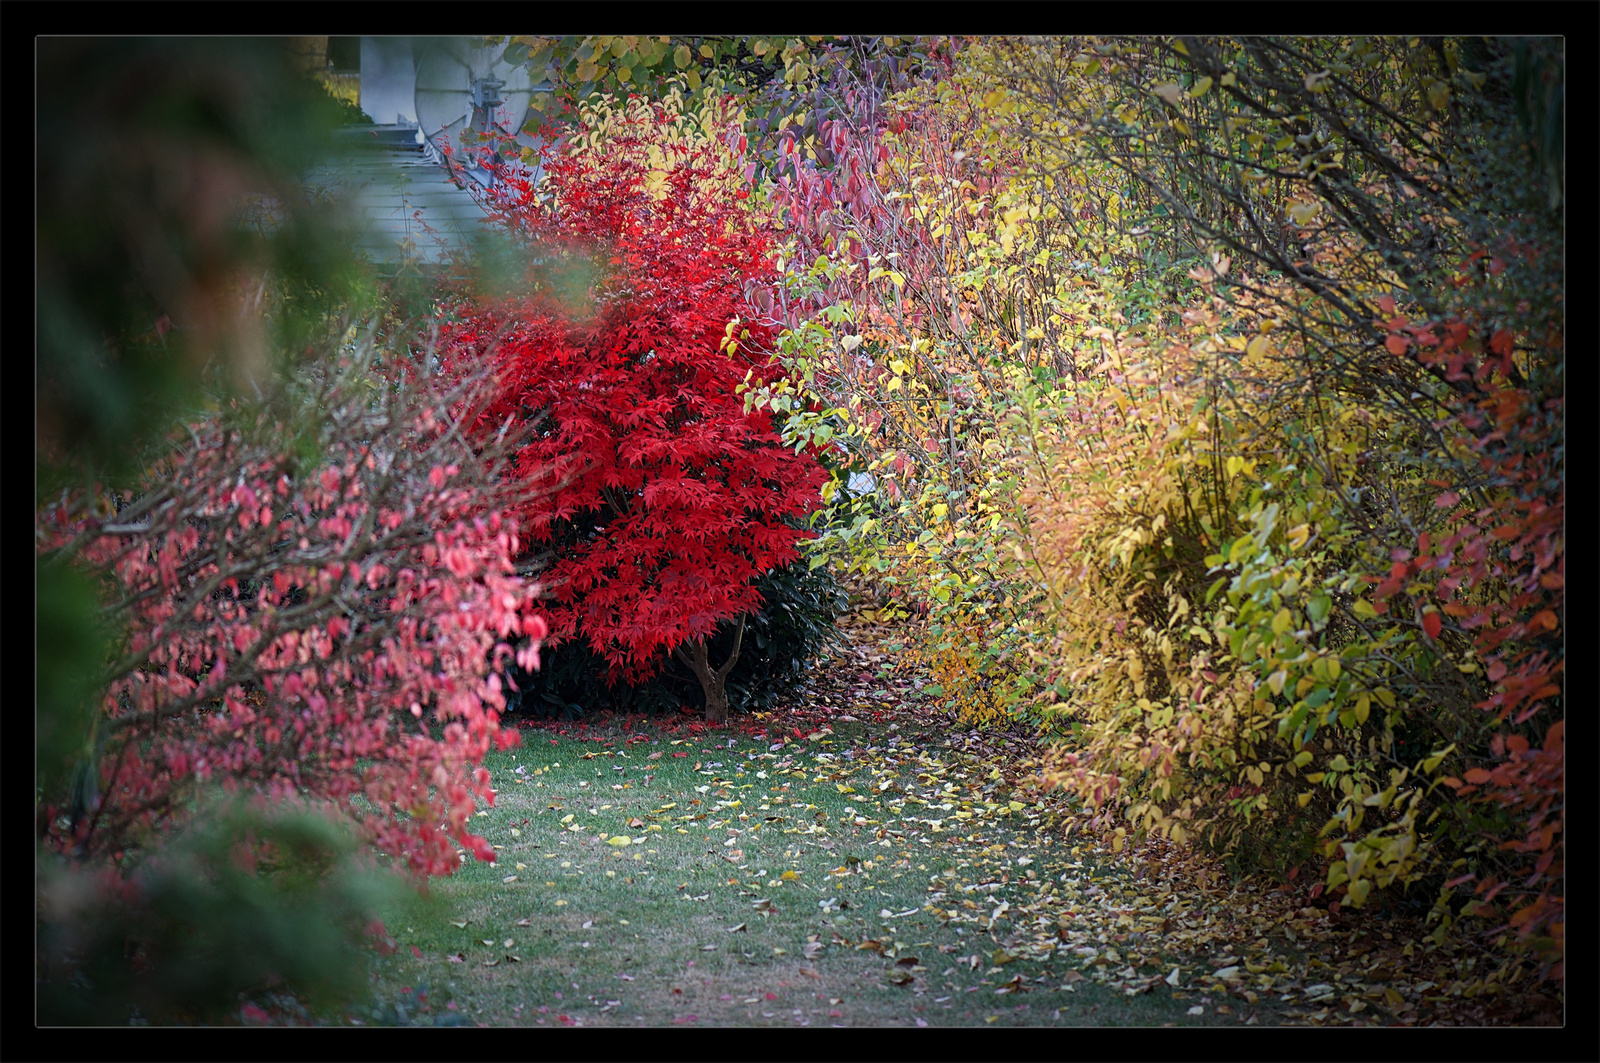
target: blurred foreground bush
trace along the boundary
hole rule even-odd
[[[367,964],[373,944],[392,947],[370,913],[395,900],[405,888],[392,874],[374,868],[352,835],[312,812],[237,803],[217,808],[168,842],[124,880],[111,868],[93,870],[50,855],[38,864],[37,1020],[41,1025],[204,1024],[273,1018],[285,1021],[350,1003],[367,993]]]

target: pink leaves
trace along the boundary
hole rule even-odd
[[[211,777],[231,789],[274,797],[301,796],[342,809],[390,853],[410,852],[405,865],[415,874],[447,873],[456,866],[454,843],[439,823],[461,831],[478,802],[492,800],[486,774],[472,770],[487,750],[516,738],[499,730],[490,659],[510,660],[512,648],[492,653],[497,639],[533,635],[516,653],[535,661],[545,629],[531,586],[512,574],[517,522],[489,509],[462,521],[461,498],[494,495],[475,458],[442,430],[453,419],[433,412],[434,394],[405,392],[424,411],[393,416],[371,444],[393,464],[381,474],[370,447],[335,436],[323,449],[327,464],[293,479],[277,471],[290,464],[284,456],[208,421],[192,426],[200,445],[183,444],[142,490],[165,493],[169,503],[152,510],[148,531],[88,538],[81,557],[117,587],[108,599],[124,603],[117,618],[130,637],[103,699],[109,736],[105,764],[120,766],[91,851],[113,851],[127,843],[122,832],[177,823],[196,783]],[[39,516],[44,550],[71,543],[112,502],[81,494],[60,499]],[[426,705],[450,724],[439,739],[395,725]],[[370,410],[371,394],[360,390],[328,400],[362,416]],[[364,810],[348,804],[358,792],[371,802]],[[429,482],[437,468],[444,486]]]

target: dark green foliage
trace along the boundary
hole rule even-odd
[[[40,498],[66,477],[135,475],[146,450],[184,412],[204,403],[209,388],[267,389],[277,348],[298,353],[330,304],[357,296],[363,285],[332,205],[305,203],[300,176],[329,150],[331,131],[345,120],[343,107],[313,80],[294,74],[282,46],[269,39],[55,37],[38,40],[36,72],[42,91],[37,108],[36,311],[36,427]],[[271,320],[259,303],[265,296],[283,303]],[[240,302],[257,301],[256,313],[239,313]]]
[[[404,889],[397,877],[356,864],[356,842],[329,820],[304,811],[265,811],[239,806],[200,821],[202,825],[147,856],[131,875],[93,874],[48,855],[38,856],[37,1018],[41,1024],[124,1024],[137,1016],[150,1023],[216,1023],[238,1015],[242,1004],[260,1001],[270,1015],[286,999],[313,1010],[344,1004],[362,996],[366,988],[365,946],[374,912]]]
[[[774,570],[756,582],[764,607],[747,621],[738,662],[726,681],[731,711],[751,711],[767,709],[803,680],[808,662],[831,643],[834,620],[846,610],[846,597],[827,566],[811,570],[798,563]],[[514,677],[520,689],[509,697],[510,710],[542,717],[563,716],[570,719],[594,710],[650,713],[674,712],[681,707],[703,708],[704,696],[699,682],[683,664],[670,656],[652,681],[633,686],[605,686],[606,662],[580,638],[542,653],[542,671],[531,675],[516,669]],[[725,624],[710,645],[710,660],[725,661],[734,642],[734,624]]]

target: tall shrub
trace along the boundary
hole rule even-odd
[[[1107,633],[1085,632],[1068,657],[1087,678],[1116,676],[1086,745],[1070,755],[1072,784],[1104,802],[1111,793],[1139,827],[1170,826],[1180,793],[1206,807],[1204,817],[1225,846],[1243,835],[1222,823],[1296,817],[1284,802],[1302,769],[1311,785],[1294,802],[1314,814],[1291,830],[1295,852],[1314,850],[1340,903],[1359,905],[1377,889],[1422,881],[1434,892],[1439,934],[1462,912],[1490,918],[1484,934],[1533,946],[1541,972],[1561,977],[1564,246],[1560,43],[1439,39],[1114,39],[1010,42],[1001,71],[1015,90],[1068,121],[1040,132],[1066,155],[1097,160],[1124,173],[1152,236],[1189,259],[1202,294],[1128,381],[1116,415],[1138,425],[1141,444],[1105,451],[1125,481],[1097,517],[1057,504],[1057,527],[1071,530],[1060,547],[1118,592],[1089,595]],[[1138,651],[1197,675],[1142,685],[1152,660],[1111,653],[1103,666],[1076,655],[1137,630]],[[1476,879],[1479,896],[1464,906],[1453,894]],[[1202,799],[1203,779],[1232,785]]]
[[[531,424],[535,436],[517,451],[515,473],[540,488],[541,498],[523,510],[532,544],[545,554],[540,577],[549,589],[552,645],[581,637],[607,661],[609,681],[642,681],[671,653],[699,678],[710,723],[727,719],[726,681],[742,650],[746,620],[761,606],[756,580],[795,559],[825,474],[810,452],[787,448],[764,411],[746,411],[738,389],[782,374],[770,357],[771,331],[756,319],[749,293],[773,280],[770,228],[750,210],[736,158],[741,137],[726,115],[690,114],[637,100],[587,111],[586,122],[545,161],[540,183],[526,176],[498,184],[494,215],[534,259],[524,291],[465,311],[448,330],[449,358],[464,365],[490,359],[498,374],[498,390],[477,414],[477,430],[491,434],[508,420]],[[733,632],[729,656],[713,662],[709,646],[724,624]]]
[[[109,640],[89,734],[68,788],[45,794],[40,822],[47,847],[80,860],[129,860],[188,819],[205,787],[313,806],[352,822],[397,865],[416,875],[446,874],[458,864],[458,845],[489,861],[494,850],[469,828],[476,803],[494,801],[487,773],[476,765],[491,747],[515,742],[497,723],[504,700],[498,671],[520,641],[522,665],[533,667],[545,628],[533,587],[512,570],[520,541],[506,490],[461,439],[458,409],[482,387],[482,375],[453,382],[377,362],[370,339],[362,338],[313,372],[295,404],[302,417],[282,420],[283,410],[254,406],[190,422],[135,492],[65,491],[36,514],[36,552],[40,569],[72,569],[107,590],[100,621]]]

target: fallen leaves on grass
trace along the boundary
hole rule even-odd
[[[749,851],[766,860],[755,838],[789,834],[827,851],[857,844],[873,846],[870,861],[851,855],[825,876],[834,895],[816,901],[823,914],[852,908],[849,888],[881,887],[896,856],[908,867],[920,851],[938,851],[944,870],[928,883],[921,907],[877,907],[879,920],[926,918],[987,936],[983,954],[951,958],[971,972],[988,963],[996,970],[1018,959],[1067,965],[1061,987],[1091,982],[1132,995],[1152,992],[1203,993],[1233,1001],[1210,1009],[1253,1024],[1258,1001],[1304,1024],[1479,1022],[1510,1012],[1509,1001],[1560,1008],[1521,981],[1505,986],[1477,972],[1471,942],[1427,939],[1410,913],[1340,912],[1309,904],[1305,891],[1255,883],[1230,884],[1215,860],[1158,840],[1135,846],[1088,833],[1079,811],[1033,785],[1030,735],[1017,731],[955,727],[950,715],[918,699],[916,677],[895,672],[901,654],[890,626],[850,622],[841,625],[843,645],[811,678],[792,707],[740,721],[734,730],[773,741],[736,754],[726,735],[702,738],[694,770],[708,773],[681,802],[664,802],[652,812],[679,833],[731,831],[723,856],[737,865]],[[767,775],[827,789],[834,809],[759,809],[741,804],[776,799],[743,791]],[[837,742],[828,723],[859,720],[874,726],[853,748]],[[1020,972],[995,989],[1010,994],[1029,988]],[[869,937],[854,947],[890,956],[882,940]],[[807,961],[823,953],[822,941],[801,946]],[[619,848],[642,841],[620,835],[606,842]],[[776,881],[795,884],[801,872],[787,869]],[[895,967],[905,986],[916,980],[907,967]],[[629,829],[648,829],[646,817],[626,820]],[[562,823],[581,832],[570,813]]]

